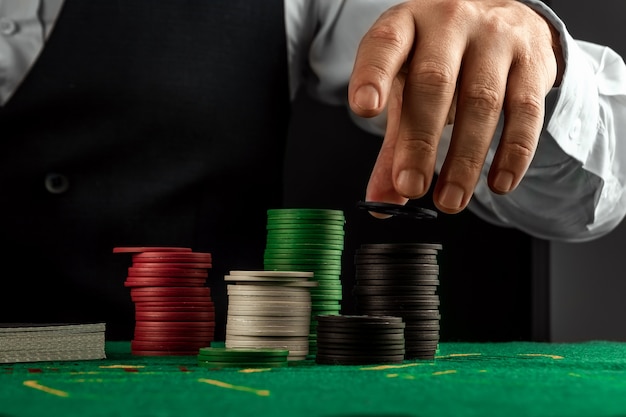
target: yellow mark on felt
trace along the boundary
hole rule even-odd
[[[100,366],[100,368],[105,369],[120,369],[139,368],[145,368],[145,366],[143,365],[127,365],[119,364],[117,365],[106,365]]]
[[[270,396],[270,390],[265,390],[257,389],[249,387],[233,385],[228,383],[216,380],[210,379],[199,379],[199,382],[201,382],[216,386],[223,388],[246,392],[255,394],[259,396]]]
[[[568,374],[569,376],[576,377],[582,377],[582,375],[575,373],[572,372]]]
[[[244,373],[254,373],[271,371],[272,368],[245,368],[247,369],[242,369],[237,372]]]
[[[368,367],[360,368],[360,370],[381,370],[394,369],[398,369],[412,367],[419,366],[423,364],[415,363],[410,363],[412,364],[392,365],[383,365],[372,367]]]
[[[557,355],[543,354],[533,353],[529,353],[527,354],[518,354],[521,356],[540,357],[545,357],[550,358],[555,360],[559,360],[564,359],[564,357]]]
[[[479,353],[455,353],[457,354],[452,354],[440,356],[436,356],[436,359],[441,359],[459,357],[465,357],[476,356],[480,356],[483,354]]]
[[[432,375],[434,376],[438,376],[442,375],[451,374],[457,373],[457,370],[445,370],[447,371],[443,371],[433,372]]]
[[[397,374],[393,373],[395,374],[387,374],[387,377],[390,378],[397,378],[408,379],[412,380],[415,379],[415,376],[408,374]]]
[[[37,381],[33,380],[28,380],[23,382],[23,384],[28,387],[42,391],[52,395],[55,395],[61,397],[69,397],[69,393],[65,391],[59,390],[39,384]]]

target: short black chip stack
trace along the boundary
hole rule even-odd
[[[404,359],[434,359],[439,342],[440,316],[439,308],[440,300],[436,291],[439,284],[439,266],[437,260],[438,252],[442,249],[442,245],[437,243],[385,243],[381,244],[363,244],[355,253],[355,285],[353,290],[356,300],[358,314],[394,316],[400,317],[406,325],[404,333],[406,351]]]
[[[405,343],[404,334],[405,324],[400,317],[356,315],[317,315],[317,352],[315,358],[316,364],[337,365],[399,364],[403,362],[405,357]]]

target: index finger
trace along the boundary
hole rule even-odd
[[[358,48],[353,69],[348,88],[348,99],[352,111],[360,117],[373,117],[379,114],[386,107],[393,80],[407,61],[415,38],[415,23],[412,15],[407,9],[397,6],[391,8],[384,12],[363,37]]]

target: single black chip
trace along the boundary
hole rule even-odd
[[[408,217],[416,219],[433,219],[437,218],[437,213],[436,211],[420,207],[409,205],[402,205],[390,203],[367,201],[359,201],[357,204],[357,208],[363,209],[367,211],[398,216]]]

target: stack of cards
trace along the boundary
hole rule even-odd
[[[78,324],[56,323],[44,324],[14,323],[0,323],[0,363],[36,362],[45,361],[67,361],[105,359],[105,323]]]

